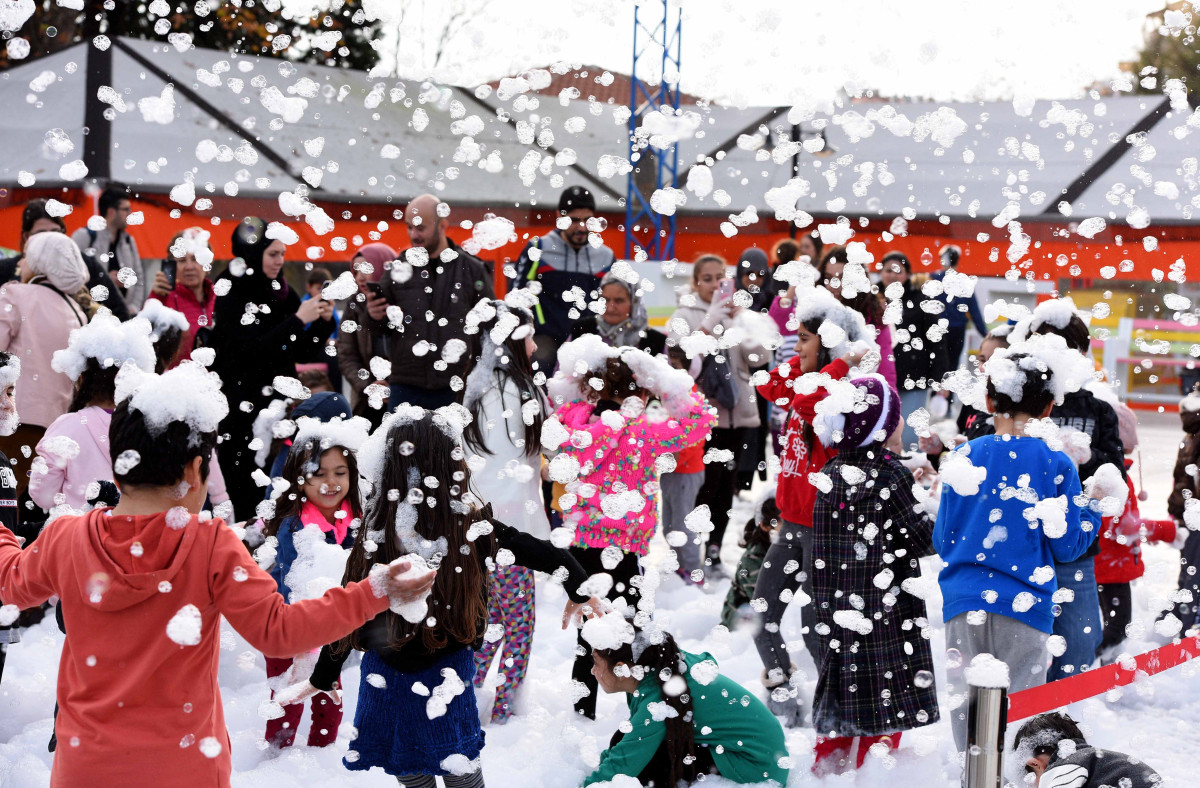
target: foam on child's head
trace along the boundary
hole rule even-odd
[[[183,313],[165,306],[162,302],[155,299],[147,299],[141,310],[133,320],[144,320],[151,325],[150,337],[152,341],[156,341],[164,334],[173,330],[182,333],[188,332],[189,326],[188,320]]]
[[[0,389],[15,385],[20,376],[21,370],[21,363],[19,357],[11,354],[5,353],[5,359],[0,365]]]
[[[356,453],[368,438],[370,431],[370,422],[365,418],[356,416],[346,419],[336,417],[328,421],[306,416],[296,419],[296,432],[292,445],[299,446],[314,441],[318,444],[322,452],[337,445]]]
[[[855,349],[869,349],[877,347],[874,327],[867,325],[862,315],[844,304],[823,287],[809,286],[797,287],[795,294],[795,310],[787,325],[788,329],[795,330],[802,325],[816,322],[820,323],[819,333],[823,346],[829,349],[832,356],[839,357]]]
[[[133,320],[122,322],[109,312],[100,312],[89,323],[70,332],[67,348],[55,351],[51,361],[51,368],[66,375],[73,380],[77,380],[87,367],[89,360],[95,359],[101,367],[123,366],[130,361],[142,370],[153,370],[157,362],[151,337],[151,324],[144,320]]]
[[[993,388],[1016,403],[1021,401],[1030,384],[1043,379],[1042,385],[1052,394],[1054,403],[1062,405],[1066,394],[1078,391],[1093,379],[1093,367],[1087,359],[1069,348],[1063,338],[1055,334],[1034,334],[1023,341],[1015,342],[1006,348],[998,348],[986,365],[986,375]]]
[[[186,424],[191,431],[189,445],[198,445],[200,434],[217,432],[221,421],[229,414],[229,405],[222,391],[220,378],[197,363],[185,361],[178,366],[159,375],[141,370],[131,365],[125,365],[117,375],[115,401],[120,404],[128,400],[128,408],[140,412],[148,430],[154,436],[161,435],[173,421]]]

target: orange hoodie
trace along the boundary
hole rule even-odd
[[[161,788],[204,786],[230,786],[230,747],[218,685],[219,631],[221,615],[253,646],[268,656],[289,657],[338,640],[388,608],[387,598],[374,595],[367,580],[331,590],[319,599],[288,605],[277,592],[275,581],[256,564],[232,530],[217,518],[202,522],[194,515],[180,529],[168,526],[166,514],[116,518],[106,509],[54,520],[28,550],[22,551],[13,533],[0,526],[0,600],[26,609],[58,594],[68,632],[59,667],[57,694],[60,710],[56,725],[59,744],[52,771],[51,787],[152,785]],[[168,623],[187,605],[195,606],[201,617],[198,645],[183,645],[168,637]]]

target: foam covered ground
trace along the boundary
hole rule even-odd
[[[505,725],[487,727],[488,741],[482,759],[488,786],[574,787],[581,781],[626,713],[623,701],[614,696],[601,697],[597,722],[579,719],[572,712],[568,686],[575,634],[559,629],[563,591],[539,581],[538,619],[530,670],[519,696],[516,716]],[[346,750],[360,678],[355,658],[342,675],[346,690],[346,717],[336,746],[322,750],[298,746],[271,758],[261,741],[264,725],[257,708],[268,695],[262,658],[226,626],[221,654],[220,679],[233,749],[233,786],[393,786],[397,783],[379,770],[367,774],[346,772],[340,760]],[[1200,664],[1192,663],[1070,707],[1095,745],[1137,755],[1160,772],[1170,786],[1192,785],[1195,762],[1200,762]],[[63,638],[50,619],[24,633],[24,642],[11,647],[0,693],[0,786],[7,788],[46,788],[53,758],[45,749],[51,731],[55,675]],[[871,759],[858,774],[819,780],[810,774],[812,729],[789,730],[788,745],[795,764],[789,786],[857,785],[866,788],[959,785],[945,694],[941,694],[943,721],[906,734],[895,755]],[[763,695],[758,679],[762,667],[747,629],[714,637],[727,580],[711,595],[687,586],[671,576],[658,591],[658,616],[688,650],[707,650],[718,659],[723,672]],[[1145,516],[1163,517],[1180,428],[1175,414],[1141,414],[1143,477],[1151,499],[1142,505]],[[1174,590],[1179,554],[1168,546],[1152,545],[1146,549],[1146,577],[1134,584],[1134,623],[1143,633],[1127,642],[1128,651],[1135,654],[1162,644],[1153,631],[1150,604]],[[795,645],[794,659],[808,675],[806,690],[811,698],[816,676],[800,641],[798,614],[793,608],[783,621],[785,638]],[[944,686],[944,633],[938,596],[929,599],[937,682]],[[725,549],[726,562],[737,560],[736,537],[751,509],[749,499],[738,502],[740,515],[731,522]],[[660,564],[666,544],[657,536],[647,563],[651,570]],[[481,691],[480,708],[490,710],[490,690]],[[936,572],[937,558],[924,559],[924,572]],[[302,742],[307,734],[307,718],[296,739]],[[718,778],[708,785],[730,785]]]

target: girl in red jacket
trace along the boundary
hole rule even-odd
[[[826,289],[808,287],[797,290],[795,314],[788,326],[797,329],[796,356],[772,370],[767,381],[757,386],[758,393],[775,405],[788,410],[784,433],[776,500],[783,520],[765,559],[752,597],[766,601],[763,623],[754,640],[764,665],[764,684],[769,691],[768,707],[790,727],[803,722],[803,712],[797,689],[801,676],[792,664],[780,626],[784,612],[798,589],[812,598],[812,516],[816,493],[808,474],[819,471],[834,454],[815,437],[812,426],[818,404],[827,396],[827,384],[845,378],[875,344],[861,315],[838,302]],[[817,655],[819,646],[813,611],[810,605],[801,610],[803,640],[810,654]]]

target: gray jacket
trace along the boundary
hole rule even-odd
[[[738,401],[732,413],[715,402],[710,403],[718,410],[718,428],[728,428],[759,427],[760,423],[755,389],[750,382],[750,369],[770,364],[771,354],[762,344],[767,337],[749,334],[739,345],[730,349],[727,356],[738,388]],[[703,321],[709,306],[696,298],[694,306],[679,305],[668,322],[668,328],[672,329],[668,336],[668,342],[677,346],[680,337],[672,328],[677,317],[685,320],[691,332],[697,330]],[[726,328],[732,327],[738,320],[725,320]]]
[[[73,233],[72,239],[84,254],[91,253],[104,270],[119,272],[123,268],[132,269],[137,281],[124,292],[123,299],[131,313],[139,311],[144,303],[147,293],[147,286],[145,270],[135,239],[126,231],[120,233],[114,248],[112,236],[107,228],[99,231],[91,231],[86,226]],[[112,278],[119,285],[118,274],[113,273]],[[115,256],[115,261],[110,259],[110,254]]]

